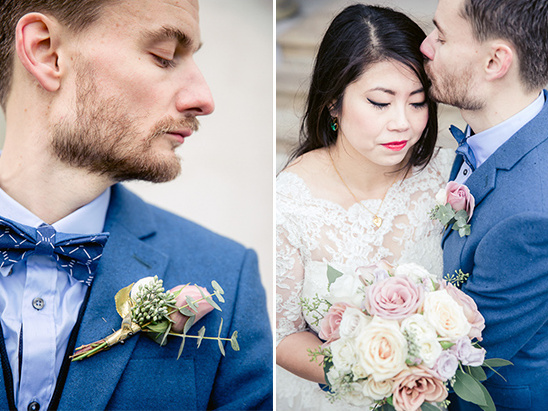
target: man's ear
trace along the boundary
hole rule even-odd
[[[490,54],[490,59],[486,67],[487,80],[494,80],[502,78],[507,74],[514,60],[514,51],[509,45],[500,41],[492,43]]]
[[[30,13],[23,16],[19,21],[16,27],[16,51],[20,61],[26,69],[40,84],[46,91],[56,91],[60,86],[60,71],[58,63],[58,33],[59,26],[57,22],[41,13]]]

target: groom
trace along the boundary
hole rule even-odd
[[[0,6],[0,103],[7,119],[6,140],[0,159],[0,215],[3,222],[0,231],[0,355],[0,409],[38,410],[113,409],[272,409],[272,339],[255,253],[188,221],[146,204],[118,183],[132,178],[161,183],[177,177],[181,167],[174,150],[199,127],[197,117],[211,113],[214,107],[210,91],[192,56],[201,47],[197,0],[4,0]],[[171,340],[163,347],[139,334],[89,359],[71,364],[69,357],[76,347],[102,339],[122,324],[113,300],[117,291],[143,277],[156,275],[163,280],[166,288],[192,282],[210,288],[212,279],[218,281],[225,290],[222,314],[215,310],[199,322],[206,327],[206,336],[229,336],[238,330],[241,351],[236,352],[227,347],[223,357],[215,341],[204,340],[199,349],[188,338],[180,360],[176,360],[180,342]],[[56,262],[52,244],[67,233],[74,237],[93,237],[100,232],[109,233],[106,245],[86,271],[85,276]],[[18,226],[38,236],[34,253],[24,255],[16,250],[6,252]]]
[[[455,231],[446,232],[443,241],[445,274],[460,269],[471,275],[461,288],[475,300],[486,322],[481,344],[487,351],[487,358],[497,357],[509,360],[515,365],[498,369],[503,378],[492,373],[484,384],[490,393],[498,410],[547,410],[546,394],[548,390],[548,115],[547,92],[541,89],[548,83],[548,4],[543,0],[439,0],[434,19],[435,29],[422,44],[421,50],[427,59],[426,68],[432,82],[432,95],[436,100],[458,107],[469,125],[462,135],[456,135],[466,156],[457,155],[451,179],[466,184],[475,198],[476,205],[471,222],[471,235],[462,237]],[[480,408],[455,399],[450,409],[472,410]]]

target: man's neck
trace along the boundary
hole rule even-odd
[[[86,171],[70,167],[53,160],[49,155],[43,152],[39,155],[31,148],[25,151],[21,150],[14,150],[7,143],[0,157],[0,187],[12,198],[46,223],[52,224],[72,213],[95,199],[113,183],[104,177],[91,174]]]
[[[528,92],[511,92],[505,91],[497,94],[489,99],[481,110],[467,111],[469,110],[461,110],[461,114],[463,118],[470,126],[474,133],[479,133],[495,126],[510,118],[524,109],[532,103],[538,97],[542,90],[541,89]]]

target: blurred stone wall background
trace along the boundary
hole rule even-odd
[[[273,215],[273,45],[273,0],[201,0],[200,5],[200,18],[203,46],[195,57],[206,78],[215,98],[216,110],[212,115],[201,119],[201,130],[189,138],[178,151],[183,159],[182,175],[172,182],[161,184],[131,182],[126,185],[147,201],[190,219],[216,232],[234,239],[258,252],[263,283],[267,291],[269,312],[272,316],[273,241],[272,237]],[[1,114],[0,125],[0,138],[3,143],[5,124]]]

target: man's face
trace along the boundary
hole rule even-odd
[[[72,39],[73,71],[61,101],[66,111],[52,125],[52,148],[59,158],[70,165],[84,168],[91,172],[106,175],[114,181],[137,179],[158,182],[171,180],[180,173],[180,161],[173,151],[198,127],[197,116],[210,114],[214,107],[209,89],[200,71],[195,64],[193,56],[200,46],[197,0],[122,0],[106,7],[100,19],[87,30]]]
[[[449,104],[465,110],[479,110],[484,106],[484,102],[477,88],[481,67],[481,44],[474,39],[470,23],[461,16],[464,0],[439,0],[434,19],[435,28],[422,43],[421,52],[426,56],[425,68],[432,82],[430,93],[433,99],[439,102]]]

